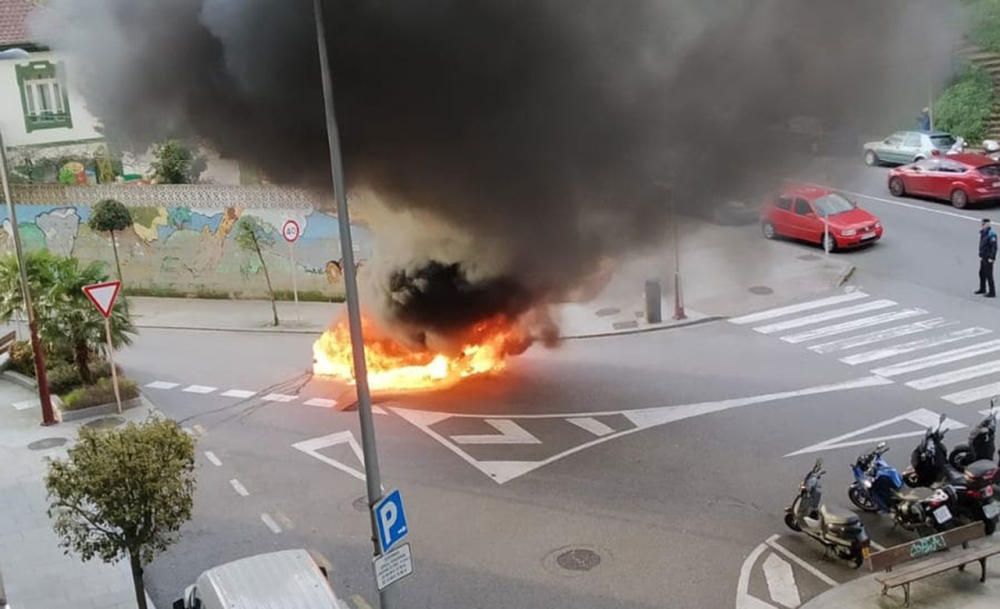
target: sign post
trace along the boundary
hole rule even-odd
[[[289,247],[291,266],[291,274],[296,315],[297,320],[301,321],[300,313],[298,304],[297,283],[296,271],[297,267],[295,256],[294,244],[298,239],[301,233],[301,229],[299,225],[295,220],[289,219],[284,224],[282,228],[282,234]]]
[[[409,543],[394,547],[408,535],[409,531],[400,491],[395,489],[378,501],[372,509],[372,516],[375,521],[380,553],[373,560],[376,578],[376,586],[380,593],[395,582],[413,573],[413,567],[411,551]]]
[[[111,369],[112,379],[118,414],[122,414],[122,405],[116,368],[114,360],[114,351],[111,336],[110,316],[121,288],[121,281],[112,281],[102,283],[83,286],[84,293],[104,317],[107,343],[108,358]]]

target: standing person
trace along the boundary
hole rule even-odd
[[[980,282],[979,289],[974,294],[983,294],[989,298],[994,298],[996,295],[993,271],[994,262],[996,257],[998,247],[997,242],[997,235],[991,227],[989,218],[983,218],[981,225],[979,247],[980,266],[979,275]]]
[[[918,125],[920,130],[924,132],[930,132],[931,128],[931,121],[930,110],[928,107],[924,107],[917,119]]]

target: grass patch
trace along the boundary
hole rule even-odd
[[[967,35],[970,41],[983,49],[994,52],[1000,52],[1000,0],[968,0],[968,30]]]
[[[111,379],[105,378],[100,380],[96,384],[77,388],[64,396],[62,400],[66,410],[76,410],[115,402],[115,397],[113,385]],[[137,385],[129,379],[119,378],[120,397],[123,402],[134,399],[140,395]]]
[[[994,100],[993,82],[989,74],[978,68],[968,66],[960,73],[955,81],[942,94],[935,104],[935,127],[961,137],[971,144],[980,142],[987,136],[986,125],[992,111]]]

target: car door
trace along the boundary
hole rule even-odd
[[[969,194],[969,186],[963,183],[968,168],[962,164],[951,160],[946,159],[941,161],[938,165],[937,171],[929,178],[928,188],[926,194],[937,199],[946,200],[950,200],[952,190],[956,187],[960,187],[964,186],[964,190]]]
[[[885,139],[876,149],[876,153],[882,161],[893,163],[897,163],[900,157],[899,148],[902,144],[904,137],[903,132],[897,132]]]
[[[792,210],[793,204],[793,198],[783,195],[775,198],[768,211],[768,218],[772,223],[777,234],[788,236],[794,236],[794,219]]]
[[[907,171],[905,182],[906,191],[911,194],[918,195],[933,196],[934,185],[942,179],[938,159],[927,159],[913,164],[911,168]]]
[[[816,214],[809,202],[803,198],[795,198],[793,218],[795,233],[792,237],[813,242],[820,242],[823,231],[823,224]]]

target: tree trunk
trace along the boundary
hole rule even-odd
[[[255,237],[254,241],[255,247],[264,272],[268,288],[272,306],[273,320],[273,326],[279,326],[279,320],[276,305],[276,301],[268,270],[258,243]]]
[[[110,231],[113,248],[114,255],[118,278],[119,281],[122,281],[122,273],[120,265],[115,234],[115,231]]]
[[[93,383],[93,376],[89,367],[90,351],[85,342],[78,342],[74,348],[74,357],[77,368],[82,381],[88,385]]]
[[[143,569],[138,557],[130,554],[130,563],[134,586],[135,590],[138,609],[147,609],[146,597],[143,580]]]

